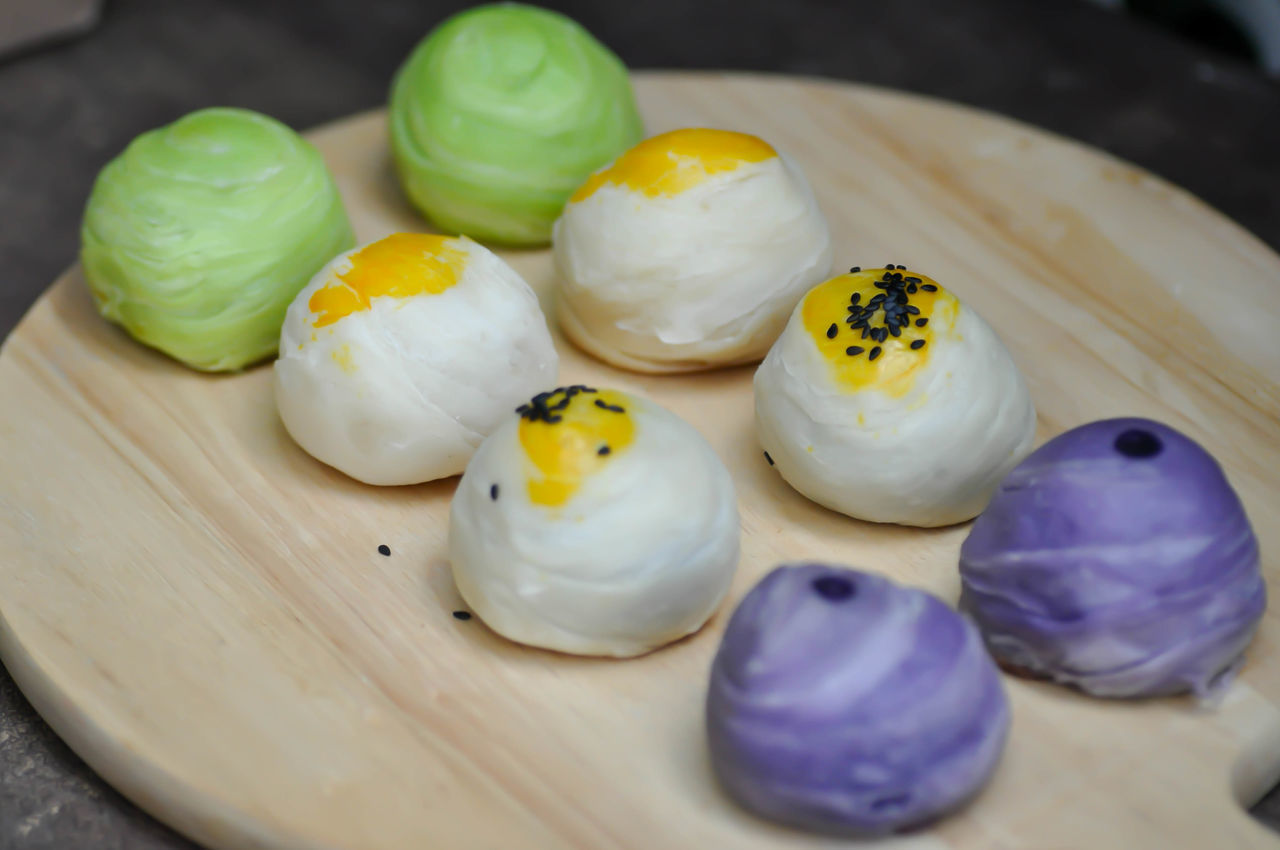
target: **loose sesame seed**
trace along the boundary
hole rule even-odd
[[[452,616],[459,621],[466,621],[471,619],[472,615],[471,613],[463,610],[452,611]]]
[[[861,271],[861,267],[859,266],[855,266],[850,269],[850,273],[860,273]]]
[[[922,339],[918,339],[911,342],[910,347],[912,349],[918,349],[924,346],[926,341]]]
[[[928,318],[920,318],[915,321],[915,325],[918,327],[923,327],[927,325],[929,320]]]
[[[774,462],[772,458],[768,452],[764,451],[763,453],[764,457],[770,466],[774,466]]]
[[[379,545],[377,550],[381,555],[386,556],[391,556],[391,549],[385,544]]]
[[[897,269],[904,270],[906,269],[906,266],[900,264],[896,266]]]
[[[827,330],[826,335],[829,340],[835,338],[838,333],[838,326],[836,323],[832,323]]]
[[[499,485],[495,483],[491,485],[490,491],[489,491],[491,499],[495,501],[499,498]]]
[[[918,277],[912,276],[908,276],[903,279],[909,283],[913,283],[918,284],[922,283],[922,279]]]
[[[874,346],[870,351],[868,355],[868,360],[874,361],[881,354],[881,350],[880,346]]]
[[[937,291],[938,287],[932,284],[921,284],[921,289],[928,292],[933,292]]]
[[[920,311],[919,312],[919,308],[913,305],[905,305],[905,312],[914,315],[918,315]]]
[[[608,456],[611,452],[611,448],[607,445],[602,445],[597,451],[598,456]]]
[[[895,264],[886,264],[884,268],[889,269],[891,270],[895,268]]]
[[[895,338],[901,335],[901,325],[894,324],[889,328],[890,332]]]
[[[846,348],[846,354],[850,356],[855,356],[861,353],[865,350],[863,347],[858,346],[850,346]]]

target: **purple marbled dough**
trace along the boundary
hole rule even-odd
[[[892,832],[929,822],[967,802],[983,785],[999,761],[1011,717],[998,672],[973,625],[928,592],[896,585],[884,577],[818,563],[776,568],[745,596],[729,622],[711,671],[706,717],[712,764],[725,790],[745,807],[764,817],[810,829],[867,835]]]
[[[1004,664],[1106,697],[1152,696],[1190,690],[1209,700],[1230,682],[1266,606],[1266,589],[1260,573],[1257,542],[1240,501],[1215,460],[1195,442],[1164,424],[1133,418],[1098,421],[1064,433],[1035,451],[1007,476],[961,548],[962,608],[975,618],[993,655]]]

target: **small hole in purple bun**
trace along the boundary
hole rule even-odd
[[[830,601],[841,601],[851,598],[856,595],[856,587],[850,579],[840,576],[829,575],[817,578],[812,581],[812,586],[819,595]]]
[[[1141,459],[1153,457],[1162,451],[1163,446],[1159,438],[1151,432],[1143,429],[1130,429],[1121,433],[1116,439],[1114,445],[1116,450],[1121,454],[1127,457]]]

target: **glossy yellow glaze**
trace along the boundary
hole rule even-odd
[[[890,269],[871,268],[862,271],[837,276],[817,286],[806,295],[801,308],[805,329],[828,364],[834,381],[848,392],[875,389],[894,397],[901,397],[911,390],[916,376],[928,362],[936,336],[953,328],[960,306],[954,297],[930,278],[916,272],[898,269],[891,273],[921,279],[916,292],[908,294],[909,304],[919,309],[898,337],[889,336],[883,343],[863,337],[846,322],[853,293],[859,293],[861,307],[883,291],[875,286]],[[884,326],[884,312],[878,310],[869,322],[872,328]],[[864,351],[853,356],[847,353],[849,346],[860,346]],[[922,339],[925,344],[919,349],[910,348],[911,342]],[[881,352],[874,361],[869,355],[877,345]],[[917,327],[914,321],[921,318],[929,320],[924,327]],[[833,323],[838,329],[833,339],[827,336]],[[931,292],[918,287],[927,284],[938,289]]]
[[[602,390],[597,392],[577,394],[569,398],[567,406],[553,413],[561,420],[552,422],[522,418],[519,425],[519,438],[529,463],[528,491],[531,502],[546,507],[559,507],[568,502],[586,478],[603,468],[615,456],[629,447],[633,440],[635,425],[629,410],[634,401],[624,393]],[[565,390],[558,390],[546,401],[549,408],[565,400]],[[597,402],[622,408],[624,413],[602,408]],[[604,455],[600,452],[605,446],[608,450]]]
[[[712,175],[733,170],[746,163],[763,161],[777,156],[776,149],[757,137],[738,132],[701,128],[689,128],[669,132],[647,139],[626,152],[607,168],[591,176],[571,197],[571,202],[581,201],[589,197],[605,184],[622,185],[651,197],[675,195],[701,183]]]
[[[316,328],[330,325],[357,311],[369,309],[372,299],[378,297],[402,298],[443,292],[458,282],[467,259],[467,253],[457,238],[435,234],[397,233],[366,246],[351,256],[351,269],[337,276],[337,280],[316,290],[308,300],[308,307],[315,316],[313,323]]]

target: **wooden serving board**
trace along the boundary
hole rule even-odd
[[[818,508],[790,490],[763,460],[752,434],[750,367],[683,377],[646,377],[609,369],[561,342],[563,383],[588,382],[655,397],[707,435],[735,475],[743,520],[742,564],[725,608],[700,634],[638,660],[579,659],[520,647],[450,613],[462,607],[445,560],[446,510],[455,481],[386,489],[361,485],[315,462],[290,441],[275,415],[268,367],[222,378],[197,374],[137,345],[95,315],[79,271],[71,268],[37,304],[3,347],[0,371],[0,653],[23,690],[52,726],[107,780],[158,817],[214,848],[636,848],[798,848],[842,845],[759,821],[730,804],[711,778],[701,727],[705,677],[729,609],[763,573],[780,561],[819,558],[879,570],[955,601],[957,552],[967,527],[926,531],[864,524]],[[993,323],[1027,376],[1040,416],[1040,439],[1095,418],[1134,414],[1160,418],[1200,440],[1222,460],[1255,522],[1274,589],[1280,554],[1280,259],[1247,233],[1184,192],[1117,160],[1011,121],[916,97],[850,85],[742,75],[638,74],[636,82],[650,132],[702,124],[757,133],[794,154],[809,175],[836,236],[837,266],[903,263],[937,277]],[[883,844],[919,848],[1208,848],[1280,846],[1242,810],[1280,775],[1280,625],[1273,605],[1239,679],[1216,712],[1199,711],[1186,699],[1107,703],[1044,684],[1006,679],[1014,710],[1013,733],[997,776],[974,806],[926,831]],[[401,200],[388,160],[384,114],[371,112],[311,134],[335,172],[361,240],[425,226]],[[505,254],[544,297],[554,281],[547,251]]]

